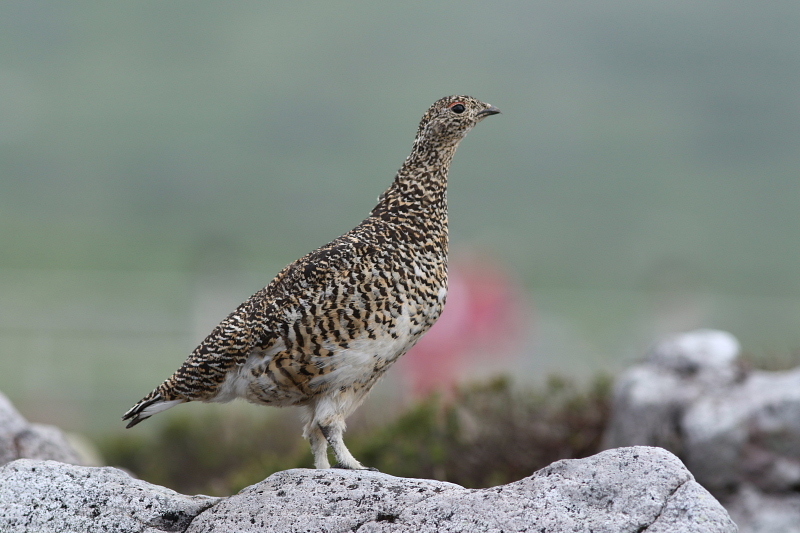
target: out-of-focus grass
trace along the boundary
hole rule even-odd
[[[395,419],[382,426],[353,428],[346,436],[346,442],[355,456],[365,464],[396,476],[440,479],[469,487],[487,487],[518,480],[558,459],[584,457],[597,452],[609,411],[610,379],[600,377],[585,387],[560,378],[552,378],[540,388],[515,389],[508,378],[498,378],[489,382],[461,387],[450,397],[430,396],[414,405]],[[300,428],[293,413],[280,412],[266,422],[254,422],[251,418],[234,413],[190,417],[176,413],[157,433],[133,437],[129,434],[110,437],[101,442],[101,450],[109,464],[125,467],[144,479],[186,493],[231,494],[282,469],[312,466],[311,452],[300,435]]]

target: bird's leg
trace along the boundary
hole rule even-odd
[[[318,424],[319,429],[333,450],[337,460],[337,464],[333,466],[335,468],[361,470],[370,470],[377,471],[377,469],[365,467],[352,456],[343,441],[344,422],[335,422],[327,425]]]
[[[360,403],[360,398],[356,398],[345,390],[340,390],[335,393],[319,399],[312,404],[308,406],[309,421],[306,427],[306,434],[313,435],[315,431],[323,437],[323,442],[330,445],[335,455],[337,462],[335,468],[362,470],[377,470],[365,467],[356,460],[344,444],[343,435],[346,426],[345,419]],[[328,464],[326,456],[324,463],[319,460],[315,452],[316,464],[317,468],[325,468]],[[312,450],[315,444],[312,440]],[[317,445],[322,449],[322,445]]]
[[[321,430],[318,424],[314,419],[314,413],[313,409],[308,409],[305,414],[306,422],[303,432],[303,437],[309,441],[313,455],[315,468],[320,469],[325,469],[330,468],[327,451],[328,445],[327,439]]]
[[[310,427],[307,431],[306,437],[309,440],[314,458],[314,466],[318,469],[325,469],[330,468],[327,451],[328,443],[324,434],[318,425],[314,424],[309,424]]]

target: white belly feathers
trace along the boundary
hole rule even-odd
[[[366,385],[365,393],[392,363],[412,347],[427,328],[412,321],[408,306],[404,306],[403,311],[397,318],[392,329],[394,336],[388,331],[378,333],[376,340],[366,336],[348,341],[347,349],[337,348],[335,355],[324,357],[313,356],[310,361],[322,367],[330,367],[329,371],[312,378],[309,384],[312,389],[326,390],[356,386],[361,390]],[[248,392],[254,382],[258,383],[260,390],[267,391],[275,388],[276,384],[272,382],[267,374],[252,373],[255,368],[266,366],[273,357],[286,349],[283,342],[279,341],[267,351],[254,351],[248,357],[245,363],[228,374],[221,385],[218,394],[210,401],[219,402],[227,402],[237,398],[241,398],[260,403],[273,403],[277,405],[290,405],[296,403],[283,398],[268,402],[263,397],[255,401]]]

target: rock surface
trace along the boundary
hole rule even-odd
[[[118,469],[73,466],[49,461],[19,460],[0,468],[0,531],[12,533],[27,531],[77,531],[140,532],[175,531],[216,533],[285,532],[406,532],[505,531],[551,533],[583,531],[657,533],[684,531],[696,533],[727,533],[737,530],[724,509],[693,477],[675,456],[660,448],[634,447],[607,451],[587,459],[559,461],[518,482],[488,489],[472,490],[445,482],[398,478],[376,472],[335,470],[292,470],[279,472],[227,499],[180,495],[170,490],[133,479]]]
[[[605,447],[641,445],[663,446],[680,456],[700,483],[718,497],[741,522],[741,532],[784,533],[786,523],[800,524],[800,508],[797,491],[800,486],[800,368],[783,372],[745,371],[738,360],[739,344],[733,336],[722,331],[700,330],[671,338],[657,346],[643,363],[628,370],[616,383],[610,424],[605,437]]]
[[[136,533],[147,533],[184,531],[194,517],[220,499],[206,496],[185,496],[168,489],[134,479],[119,469],[107,467],[85,467],[56,462],[21,459],[0,467],[0,531],[5,533],[42,532],[85,532],[94,531]]]
[[[47,459],[74,464],[83,464],[82,459],[76,450],[70,445],[62,431],[54,426],[29,423],[16,409],[5,395],[0,392],[0,465],[22,458]]]

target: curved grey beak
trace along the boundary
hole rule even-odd
[[[489,105],[489,107],[477,113],[476,116],[481,117],[483,117],[491,115],[499,114],[502,112],[497,108],[495,106]]]

